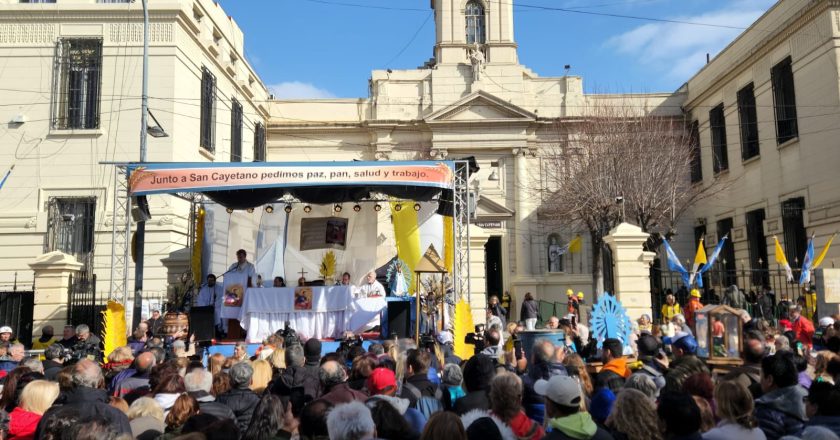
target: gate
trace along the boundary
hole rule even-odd
[[[101,307],[98,307],[96,301],[96,275],[88,275],[88,272],[83,271],[75,275],[70,275],[68,290],[68,303],[67,308],[68,314],[67,323],[74,326],[85,324],[89,326],[92,334],[100,334],[101,320],[100,315]]]
[[[0,325],[11,327],[16,338],[27,347],[31,347],[33,328],[34,291],[0,291]]]

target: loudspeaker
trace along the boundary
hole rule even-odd
[[[202,307],[192,307],[189,314],[190,326],[190,331],[194,334],[197,341],[208,341],[215,338],[214,311],[214,306],[204,306]]]
[[[408,338],[413,337],[413,330],[411,327],[411,301],[390,301],[388,304],[388,335],[381,335],[382,339],[388,339],[394,332],[400,338]]]
[[[139,196],[132,199],[132,206],[131,213],[132,217],[135,222],[142,222],[150,220],[152,217],[150,213],[148,202],[146,196]]]

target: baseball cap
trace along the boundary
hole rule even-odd
[[[452,333],[448,331],[442,331],[437,335],[437,339],[440,344],[446,344],[453,343],[454,339]]]
[[[1,327],[0,328],[0,334],[5,333],[13,333],[13,330],[8,326],[3,326]]]
[[[819,319],[819,326],[821,327],[825,327],[832,326],[835,322],[833,318],[829,317],[824,317]]]
[[[396,390],[396,382],[395,373],[391,370],[380,366],[372,371],[366,382],[367,389],[372,394],[382,394],[392,389]]]
[[[687,334],[689,333],[682,331],[678,331],[671,337],[667,336],[662,338],[662,340],[663,344],[668,345],[672,345],[677,341],[682,338],[689,335]]]
[[[581,389],[577,381],[571,377],[567,376],[555,375],[548,380],[540,379],[534,385],[534,389],[538,394],[547,398],[553,402],[560,405],[570,407],[576,406],[580,404],[581,396]]]
[[[663,341],[666,339],[670,340],[670,345],[675,348],[681,348],[684,352],[692,354],[696,353],[698,346],[696,339],[692,335],[682,332],[680,332],[672,338],[664,338]]]

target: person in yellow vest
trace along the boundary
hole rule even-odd
[[[54,330],[53,326],[47,325],[42,328],[42,334],[40,338],[33,341],[32,346],[32,350],[44,350],[51,345],[58,342],[58,341],[54,335]],[[40,357],[42,361],[46,358],[42,354]]]
[[[662,321],[666,324],[670,322],[675,315],[682,314],[682,310],[680,306],[676,301],[674,294],[668,294],[665,298],[665,302],[661,309],[661,317]]]
[[[816,314],[816,309],[817,299],[816,292],[815,288],[803,288],[803,295],[798,298],[797,302],[802,308],[802,315],[804,316],[813,322]]]
[[[692,289],[690,292],[690,297],[686,306],[685,311],[685,316],[687,324],[693,329],[695,321],[695,312],[699,311],[703,306],[700,300],[701,295],[698,289]]]

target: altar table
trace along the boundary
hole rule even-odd
[[[341,337],[342,333],[347,330],[358,332],[377,317],[386,305],[384,298],[370,298],[354,299],[350,288],[345,286],[329,286],[327,287],[309,287],[312,291],[312,306],[310,310],[296,310],[294,304],[295,288],[251,288],[246,290],[238,316],[241,326],[248,332],[247,339],[252,342],[259,342],[276,331],[284,329],[286,320],[302,339],[315,338],[320,339]],[[232,307],[222,307],[226,309],[237,309]],[[228,315],[235,310],[228,310]]]

